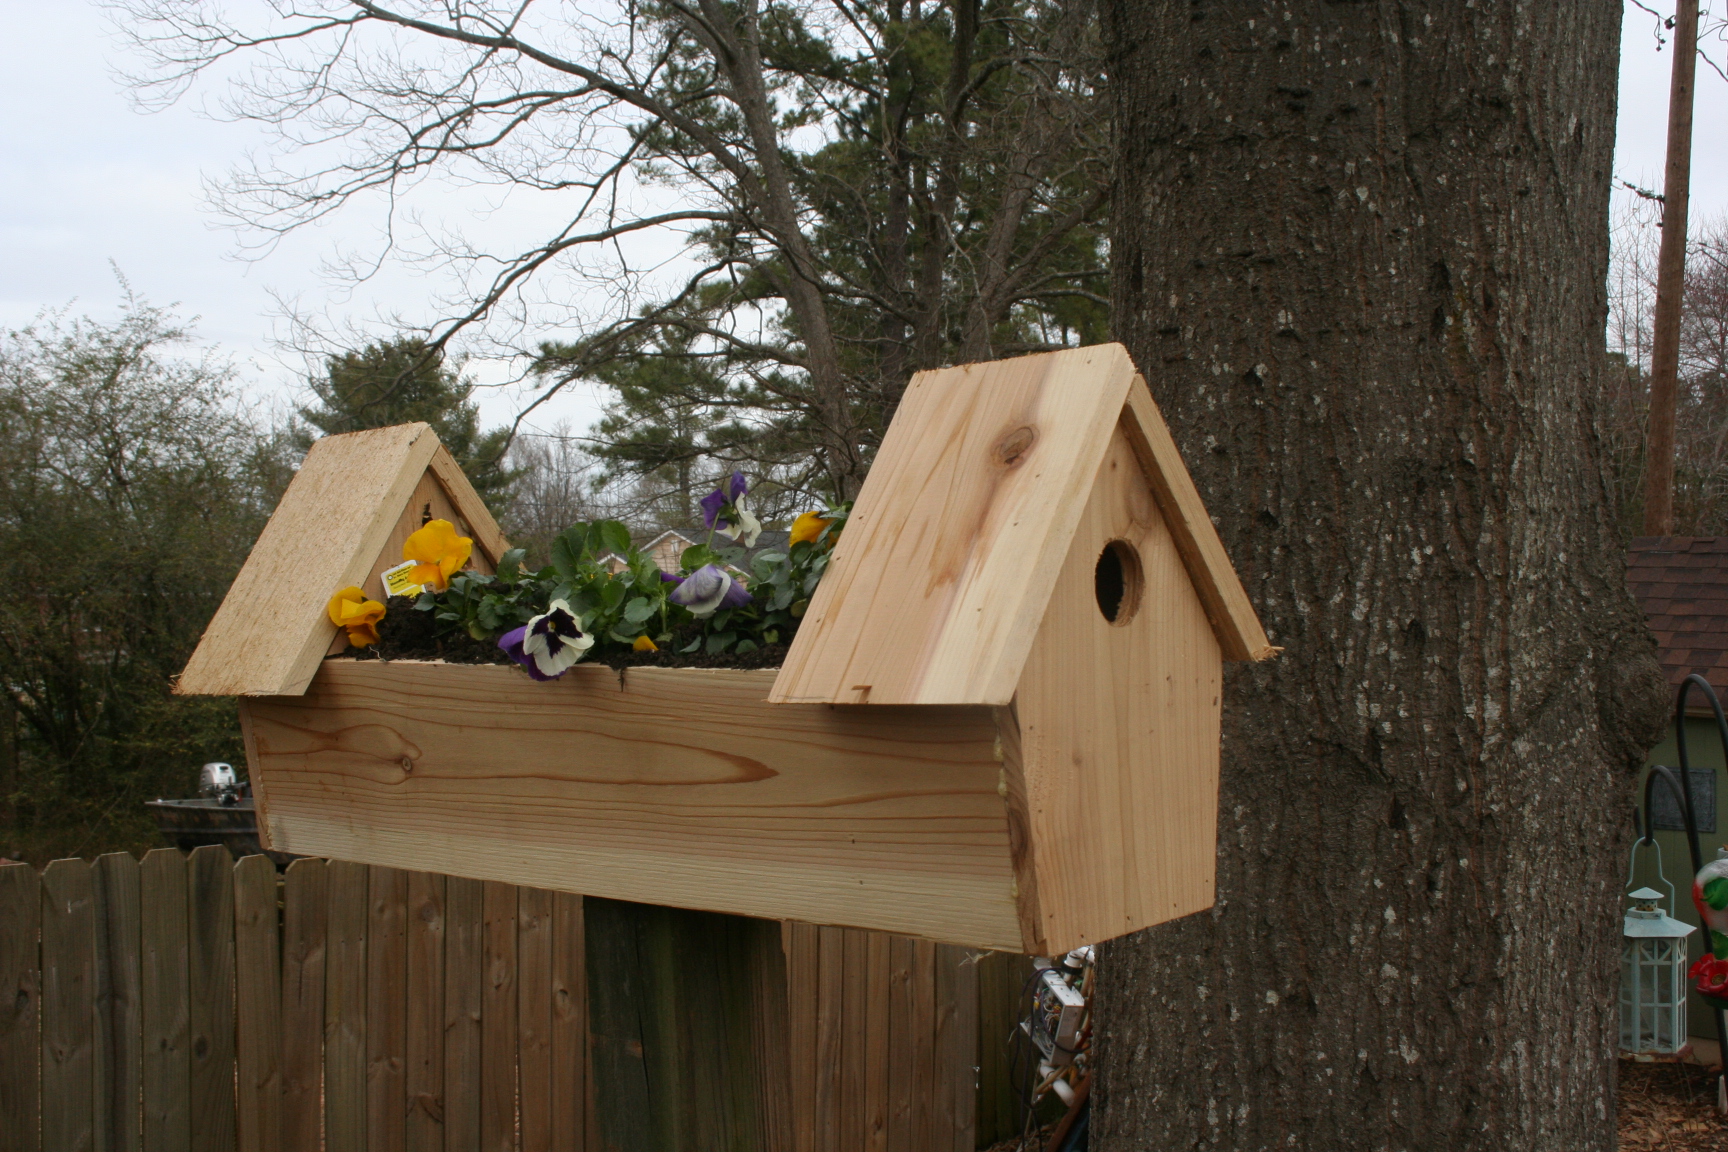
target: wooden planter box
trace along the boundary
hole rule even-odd
[[[1118,344],[920,374],[909,388],[784,668],[755,672],[577,667],[556,683],[534,683],[514,667],[323,659],[340,644],[322,609],[331,591],[355,582],[380,595],[379,573],[399,560],[402,539],[428,516],[447,516],[476,541],[475,566],[489,570],[506,546],[494,522],[425,424],[325,438],[314,446],[187,667],[179,692],[238,695],[261,826],[274,849],[683,907],[857,927],[1018,952],[1064,951],[1203,909],[1213,902],[1221,662],[1272,654],[1145,386]],[[1104,615],[1105,553],[1123,573],[1116,620]]]

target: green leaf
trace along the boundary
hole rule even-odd
[[[1702,894],[1705,902],[1711,909],[1719,911],[1728,907],[1728,877],[1717,876],[1706,882],[1703,887]]]
[[[756,643],[748,639],[744,639],[739,641],[736,647],[736,651],[741,654],[757,650],[758,646]]]
[[[624,619],[632,623],[640,623],[651,617],[656,611],[655,606],[645,597],[639,596],[629,601],[624,611]]]
[[[683,653],[693,653],[702,645],[702,637],[698,636],[687,645],[678,650]]]
[[[765,644],[771,645],[779,643],[779,634],[777,630],[773,629],[769,629],[764,632],[762,637]]]
[[[704,566],[717,560],[718,556],[711,548],[704,544],[698,544],[682,551],[680,558],[681,569],[688,572]]]
[[[724,632],[707,636],[706,648],[707,654],[718,654],[724,652],[737,638],[734,632]]]
[[[550,555],[553,567],[559,576],[568,581],[577,578],[584,549],[584,542],[582,536],[573,536],[577,529],[571,527],[553,539],[550,549]]]
[[[794,618],[801,618],[809,607],[809,599],[804,599],[796,602],[791,605],[789,611]]]
[[[1728,934],[1712,929],[1710,934],[1711,938],[1712,954],[1717,959],[1728,959]]]
[[[600,601],[604,609],[609,612],[616,611],[623,601],[626,594],[626,589],[622,581],[607,580],[600,589]]]
[[[521,548],[513,548],[506,551],[499,560],[497,576],[500,581],[507,583],[515,583],[522,578],[522,562],[526,554],[526,550]]]
[[[632,541],[628,530],[624,524],[614,520],[599,521],[597,525],[599,530],[603,547],[626,558],[632,550]]]

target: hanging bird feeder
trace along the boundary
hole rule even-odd
[[[1697,929],[1671,916],[1659,906],[1663,894],[1645,886],[1629,894],[1634,905],[1624,913],[1620,1002],[1620,1049],[1636,1057],[1673,1056],[1687,1045],[1686,1010],[1687,938]]]

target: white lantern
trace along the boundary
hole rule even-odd
[[[1624,913],[1622,969],[1620,992],[1620,1049],[1635,1056],[1673,1055],[1687,1044],[1686,996],[1687,938],[1697,928],[1673,918],[1657,906],[1663,895],[1645,886],[1629,895],[1636,905]]]

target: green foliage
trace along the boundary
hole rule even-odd
[[[446,630],[462,629],[477,640],[492,640],[547,611],[553,601],[564,601],[597,641],[588,658],[631,648],[644,635],[658,647],[676,642],[678,653],[748,653],[766,645],[789,643],[828,564],[851,508],[845,504],[822,512],[829,522],[815,540],[799,540],[784,552],[761,552],[751,559],[744,548],[697,544],[680,557],[680,577],[713,563],[729,570],[751,593],[750,603],[700,618],[668,599],[676,583],[666,581],[652,560],[637,550],[622,522],[607,520],[572,525],[552,541],[550,564],[531,572],[523,570],[524,549],[513,549],[503,556],[495,576],[469,571],[456,574],[445,591],[422,593],[415,609],[431,612]]]
[[[83,825],[131,816],[146,798],[185,793],[204,759],[244,760],[232,701],[175,698],[170,687],[266,518],[295,459],[286,437],[261,431],[235,413],[227,366],[210,358],[178,361],[166,353],[187,336],[168,313],[129,297],[123,318],[112,324],[53,316],[0,338],[0,681],[6,686],[0,730],[0,816],[22,826]]]
[[[1704,884],[1702,893],[1705,902],[1711,909],[1719,911],[1728,907],[1728,877],[1717,876],[1713,878]]]
[[[417,338],[407,337],[370,343],[360,350],[327,357],[324,376],[308,382],[320,405],[302,408],[299,413],[311,426],[328,435],[417,421],[429,423],[460,465],[480,496],[495,509],[504,501],[515,475],[505,468],[502,459],[509,436],[507,428],[480,431],[478,407],[470,401],[473,388],[446,362],[442,351]]]

